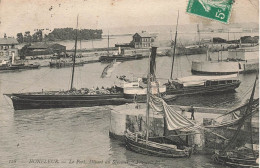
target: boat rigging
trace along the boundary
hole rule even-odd
[[[171,74],[170,79],[174,79],[172,77],[173,73],[173,69],[174,63],[175,54],[177,42],[177,33],[178,29],[177,31],[178,26],[179,14],[179,10],[178,12],[177,22],[176,26],[175,39],[174,44],[173,55],[172,59]]]
[[[73,59],[72,75],[71,84],[70,90],[74,89],[73,88],[74,73],[75,69],[75,63],[77,48],[77,39],[78,25],[78,14],[77,16],[77,23],[76,32],[75,43],[75,47]]]

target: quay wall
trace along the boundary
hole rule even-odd
[[[135,108],[136,104],[128,104],[126,105],[118,106],[111,110],[110,119],[110,125],[109,134],[111,138],[117,139],[123,141],[124,139],[124,134],[127,129],[133,132],[138,132],[144,135],[145,134],[146,126],[145,122],[146,106],[145,104],[138,104],[138,108]],[[189,133],[185,132],[164,130],[164,121],[163,116],[164,115],[152,112],[149,119],[149,126],[151,130],[149,133],[150,137],[161,137],[165,135],[172,135],[167,139],[169,139],[180,144],[186,144],[190,146],[196,146],[198,150],[203,150],[205,146],[205,134],[204,130],[197,130]],[[208,118],[210,117],[214,118],[219,115],[224,113],[228,110],[224,109],[220,109],[206,108],[195,107],[195,122],[201,124],[204,122],[204,118]],[[191,113],[187,111],[189,107],[185,106],[171,106],[175,109],[184,115],[186,117],[190,119]],[[184,109],[185,111],[183,112],[179,109]],[[176,136],[180,134],[182,136]]]
[[[188,145],[196,149],[196,153],[205,154],[213,153],[215,150],[219,150],[223,149],[228,142],[227,140],[220,137],[222,136],[230,140],[236,132],[236,129],[231,127],[199,129],[192,132],[169,131],[164,129],[164,121],[163,116],[164,115],[152,112],[149,119],[149,127],[151,131],[149,133],[150,137],[160,137],[165,135],[171,135],[168,139],[178,143]],[[127,129],[133,132],[138,132],[143,135],[145,135],[146,126],[145,124],[146,104],[138,104],[138,108],[135,108],[136,104],[129,104],[116,107],[111,111],[110,120],[110,125],[109,134],[111,138],[119,140],[124,142],[124,133]],[[227,109],[207,108],[198,107],[194,107],[195,111],[195,122],[200,125],[206,126],[212,124],[213,120],[222,114],[223,114],[229,111]],[[250,142],[251,135],[249,131],[243,127],[239,134],[236,141],[230,147],[234,147],[242,145],[245,141]],[[259,144],[258,135],[259,137],[259,129],[257,115],[253,121],[253,141],[255,144]],[[186,118],[191,118],[191,113],[186,111],[190,108],[187,106],[171,106]],[[186,110],[181,112],[181,109]],[[212,132],[216,133],[215,135]],[[220,135],[219,137],[216,134]]]

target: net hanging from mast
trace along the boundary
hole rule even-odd
[[[186,132],[192,131],[200,128],[200,125],[197,124],[191,121],[180,114],[174,109],[167,104],[164,100],[151,94],[150,101],[149,103],[151,108],[155,111],[160,112],[165,114],[166,123],[168,131],[169,130],[177,130],[181,131]]]

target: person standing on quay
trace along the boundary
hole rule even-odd
[[[189,112],[191,112],[191,120],[195,120],[194,113],[195,111],[192,105],[191,108],[190,107]]]

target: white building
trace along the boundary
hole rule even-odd
[[[18,48],[16,48],[16,46],[18,43],[18,41],[14,38],[0,38],[0,62],[5,61],[9,61],[13,56],[14,58],[18,57]]]

